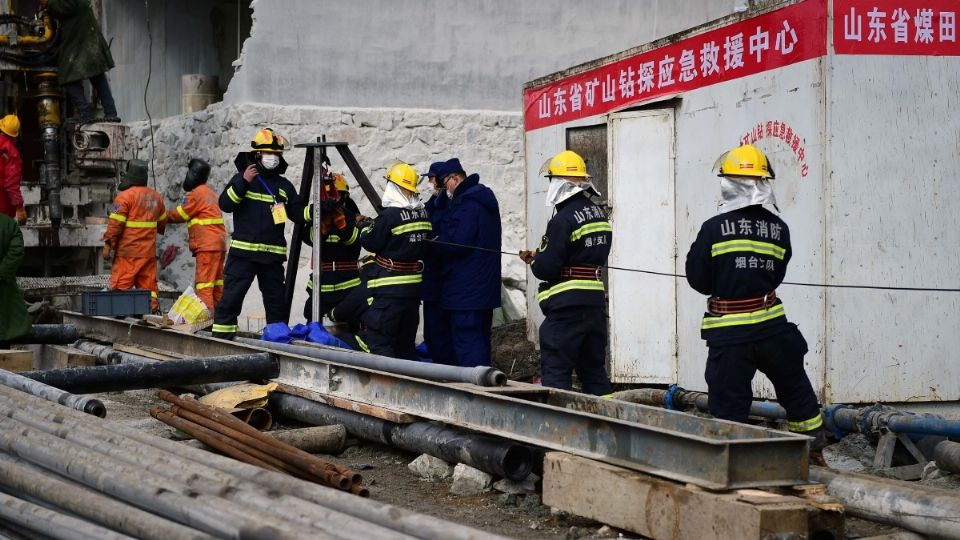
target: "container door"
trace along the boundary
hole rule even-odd
[[[672,274],[676,271],[674,147],[674,109],[659,109],[610,115],[608,134],[608,159],[610,220],[614,230],[610,266],[640,269]],[[611,381],[623,383],[676,383],[677,374],[677,278],[611,269],[608,274],[609,285]]]

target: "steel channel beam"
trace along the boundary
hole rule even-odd
[[[317,392],[390,409],[547,448],[562,451],[712,489],[728,489],[799,484],[807,481],[808,437],[741,424],[693,416],[683,413],[551,389],[545,403],[524,400],[466,385],[449,385],[314,359],[292,354],[280,353],[281,372],[278,381]],[[242,353],[260,349],[236,343],[156,329],[107,318],[66,313],[65,322],[79,326],[86,336],[128,340],[135,343],[198,357]]]

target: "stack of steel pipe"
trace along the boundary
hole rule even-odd
[[[207,445],[235,459],[273,471],[286,473],[304,479],[353,493],[362,497],[369,497],[369,492],[362,484],[362,478],[360,474],[317,457],[265,434],[234,416],[191,398],[181,398],[168,391],[161,390],[158,397],[173,405],[168,409],[154,407],[150,409],[151,416],[184,432]]]
[[[497,538],[487,533],[364,498],[220,456],[77,411],[0,384],[0,507],[0,518],[5,526],[31,537],[60,538],[145,538],[149,539],[264,538],[287,539],[299,538],[474,539]]]

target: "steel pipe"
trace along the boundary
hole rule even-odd
[[[284,443],[312,454],[320,453],[325,454],[337,454],[345,450],[347,430],[341,425],[329,425],[327,426],[316,426],[270,432],[270,436]],[[205,449],[210,447],[198,440],[185,440],[180,443],[196,448]]]
[[[283,344],[248,338],[236,337],[235,341],[249,345],[359,367],[430,380],[472,383],[479,386],[504,386],[507,381],[506,375],[493,367],[483,366],[468,368],[412,361],[330,347]]]
[[[129,364],[24,372],[22,376],[65,390],[80,393],[108,392],[136,389],[171,387],[214,382],[241,381],[252,379],[271,379],[279,374],[279,361],[274,355],[267,353],[252,353],[252,354],[159,362],[152,364]]]
[[[827,485],[828,493],[843,504],[846,512],[857,517],[893,525],[931,536],[956,539],[960,538],[960,493],[928,486],[915,486],[906,482],[852,473],[839,473],[820,467],[810,467],[810,480]]]
[[[51,506],[64,509],[70,513],[113,530],[138,538],[150,540],[201,540],[213,537],[103,495],[93,490],[62,479],[21,459],[0,452],[0,485],[16,490]]]
[[[915,414],[880,405],[859,409],[853,408],[843,405],[837,405],[827,408],[825,416],[827,426],[834,431],[868,433],[886,430],[898,433],[930,435],[935,435],[949,437],[960,437],[960,420],[948,420],[936,415],[928,414]]]
[[[42,431],[53,434],[92,451],[100,451],[106,456],[122,463],[116,472],[120,482],[123,478],[144,478],[148,480],[165,482],[163,492],[170,491],[196,498],[200,495],[225,499],[219,508],[234,509],[267,523],[275,517],[316,528],[325,534],[309,533],[305,537],[383,538],[389,540],[402,540],[410,537],[372,523],[360,512],[353,516],[297,497],[282,489],[275,489],[268,485],[208,466],[205,462],[226,458],[183,446],[178,443],[146,434],[135,429],[130,433],[144,436],[141,441],[104,427],[117,427],[108,422],[92,424],[82,418],[68,417],[72,411],[64,409],[43,412],[42,419],[20,409],[23,404],[0,395],[0,414],[4,414]],[[183,458],[185,451],[198,452],[200,460]],[[146,471],[144,475],[126,476],[138,471]],[[233,460],[226,460],[229,464],[246,465]],[[357,497],[341,492],[346,497],[355,501]],[[260,473],[269,472],[257,467],[252,468]],[[170,444],[174,448],[166,448],[163,444]],[[336,491],[323,487],[326,492]],[[390,509],[388,514],[394,513],[396,509]]]
[[[31,379],[9,371],[0,369],[0,385],[6,386],[73,409],[102,418],[106,416],[106,409],[103,403],[98,399],[86,396],[79,396]]]
[[[35,324],[27,334],[20,336],[9,341],[9,343],[16,344],[39,344],[62,345],[70,344],[80,339],[80,333],[78,327],[71,325],[41,324]]]
[[[936,445],[934,449],[934,460],[938,468],[944,470],[960,474],[960,443],[949,441],[943,441]]]
[[[162,361],[157,359],[116,350],[112,347],[91,341],[82,340],[71,345],[75,348],[94,355],[99,365],[140,364],[154,364]],[[213,383],[183,386],[182,388],[199,395],[204,395],[236,384],[240,381],[230,381],[232,382]]]
[[[485,435],[468,432],[432,422],[419,422],[408,424],[399,424],[375,418],[286,394],[275,393],[270,398],[282,415],[308,424],[343,424],[349,432],[366,439],[394,446],[415,453],[425,453],[453,463],[463,463],[493,475],[518,480],[526,478],[533,469],[533,452],[526,446]]]
[[[154,474],[144,471],[98,452],[70,442],[7,417],[0,420],[0,449],[23,459],[98,490],[189,526],[219,536],[242,538],[248,535],[273,535],[277,538],[302,538],[304,531],[281,526],[279,520],[271,524],[268,513],[259,513],[215,496],[196,493],[191,489]]]
[[[339,479],[324,472],[329,471],[354,483],[362,482],[362,476],[348,469],[323,460],[285,444],[230,415],[192,399],[181,398],[167,391],[161,391],[158,397],[193,414],[204,417],[212,422],[212,425],[202,424],[234,439],[266,452],[324,479],[337,487],[345,488]],[[175,409],[173,412],[196,423],[201,423],[196,419]]]
[[[47,420],[58,422],[49,426],[61,429],[62,436],[119,457],[143,469],[162,472],[166,476],[190,483],[196,489],[214,492],[224,497],[261,508],[270,507],[272,513],[295,520],[310,516],[315,527],[348,537],[398,539],[413,537],[436,540],[448,538],[466,540],[496,539],[501,537],[464,526],[331,489],[183,445],[174,441],[153,436],[134,428],[107,421],[91,422],[82,414],[0,387],[0,414],[33,417],[42,414]],[[103,445],[108,440],[112,445]]]
[[[618,400],[646,405],[664,407],[669,409],[680,410],[687,408],[695,408],[701,411],[709,413],[709,397],[707,393],[686,390],[678,386],[674,385],[667,389],[645,388],[615,392],[612,397]],[[752,401],[749,414],[753,416],[778,420],[786,418],[786,410],[776,402],[756,400]]]
[[[59,540],[134,540],[134,537],[121,534],[88,522],[12,496],[5,493],[0,492],[0,520],[9,523],[14,523],[45,538],[51,538]]]

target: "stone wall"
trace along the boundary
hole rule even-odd
[[[324,133],[329,140],[348,141],[354,154],[379,191],[382,187],[386,165],[397,158],[411,163],[420,171],[425,171],[430,162],[458,156],[469,173],[478,172],[483,183],[491,187],[498,195],[503,223],[504,250],[515,252],[525,247],[524,190],[521,116],[517,113],[489,111],[447,111],[404,109],[349,109],[283,106],[250,103],[236,105],[216,104],[200,112],[172,117],[154,123],[153,142],[157,152],[152,151],[149,125],[145,122],[132,124],[133,145],[138,158],[152,160],[157,188],[172,208],[184,195],[180,186],[190,157],[207,159],[212,167],[210,185],[219,192],[236,171],[233,161],[238,152],[249,150],[249,141],[258,128],[271,126],[293,143],[311,142]],[[181,252],[171,265],[160,271],[160,276],[184,289],[193,283],[194,262],[187,248],[186,227],[174,225],[160,238],[160,251],[171,245],[181,246]],[[261,296],[254,286],[247,297],[240,323],[241,329],[258,330],[263,323]],[[297,291],[292,310],[291,323],[300,321],[310,257],[305,251],[301,259]],[[503,256],[503,277],[516,287],[525,287],[526,277],[524,266],[517,257]],[[294,149],[284,154],[290,166],[285,175],[297,187],[300,183],[305,150]],[[334,150],[332,157],[334,169],[346,172],[352,188],[351,193],[365,214],[372,215],[372,210]],[[515,306],[523,312],[526,304],[521,290],[511,288],[509,292]],[[293,230],[288,224],[288,238]]]

